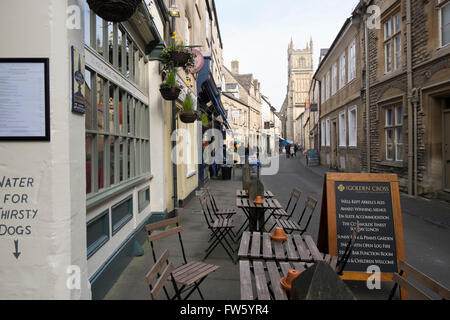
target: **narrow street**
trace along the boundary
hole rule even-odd
[[[434,209],[436,215],[439,213],[443,219],[449,219],[450,205],[445,203],[409,198],[403,195],[402,200],[404,228],[406,257],[408,262],[444,285],[449,286],[448,269],[450,262],[450,234],[448,226],[425,220],[417,211],[422,209],[421,204]],[[264,176],[262,179],[265,189],[273,192],[275,196],[283,205],[287,204],[292,188],[299,188],[302,192],[300,203],[308,196],[312,196],[319,202],[307,232],[316,240],[319,226],[321,202],[324,168],[320,167],[307,167],[303,157],[287,159],[283,154],[280,158],[279,174],[272,176]],[[239,264],[233,264],[223,249],[218,247],[205,262],[220,265],[220,269],[205,280],[201,287],[209,299],[216,300],[240,299],[239,278]],[[141,257],[135,257],[116,283],[107,295],[105,299],[147,299],[149,295],[148,288],[145,284],[144,275],[153,266],[149,244],[144,244],[145,255]],[[208,237],[208,231],[202,214],[198,212],[200,205],[198,200],[194,197],[179,212],[184,230],[182,235],[188,261],[202,261]],[[210,180],[208,186],[214,195],[220,207],[229,207],[235,203],[235,191],[242,186],[241,177],[241,170],[237,169],[232,180]],[[392,287],[392,283],[382,283],[381,290],[368,290],[365,282],[353,281],[346,281],[358,299],[377,300],[386,300]],[[159,240],[158,248],[170,248],[171,256],[175,265],[182,262],[181,253],[177,236]],[[243,220],[243,213],[238,211],[236,222],[236,226],[240,226]],[[199,299],[198,295],[194,292],[193,299]],[[300,208],[295,212],[298,216]]]

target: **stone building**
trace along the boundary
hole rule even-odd
[[[245,138],[240,140],[244,142],[246,147],[249,142],[250,147],[255,147],[259,144],[258,135],[261,131],[261,122],[262,116],[261,111],[262,99],[260,91],[260,82],[256,79],[254,79],[253,74],[239,74],[239,62],[235,60],[232,62],[231,71],[223,65],[224,72],[225,92],[227,96],[223,102],[229,104],[228,110],[228,114],[231,123],[234,123],[233,114],[233,110],[235,111],[234,115],[236,116],[239,110],[239,119],[247,118],[243,120],[246,125],[239,125],[248,132],[245,134],[239,134]]]
[[[361,22],[359,16],[354,15],[346,20],[334,42],[323,58],[314,76],[314,81],[318,83],[320,87],[320,125],[321,129],[320,152],[321,163],[328,167],[348,172],[361,172],[361,148],[364,138],[362,128],[362,103],[360,93],[362,82],[362,75],[361,56],[362,58],[360,27]]]
[[[418,195],[440,196],[449,199],[450,186],[450,2],[446,0],[437,0],[423,1],[419,0],[398,1],[362,1],[356,10],[361,15],[366,11],[367,6],[374,4],[381,8],[380,28],[367,28],[368,38],[367,72],[368,77],[364,93],[368,98],[370,113],[367,131],[367,154],[363,155],[371,160],[363,163],[363,169],[372,172],[391,172],[399,175],[401,188],[411,194]]]
[[[283,134],[285,139],[294,141],[296,138],[298,129],[295,124],[298,117],[305,109],[310,85],[313,74],[313,42],[311,38],[309,45],[307,42],[305,49],[295,49],[292,39],[288,48],[288,81],[286,98],[280,111],[283,120]]]

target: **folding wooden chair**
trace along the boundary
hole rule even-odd
[[[152,300],[157,300],[158,294],[163,288],[167,298],[169,301],[170,297],[165,287],[165,283],[171,279],[177,298],[181,300],[176,282],[172,274],[172,272],[174,269],[172,264],[168,260],[169,252],[167,249],[156,262],[146,276],[147,284],[149,287]],[[165,263],[166,267],[163,269]]]
[[[205,279],[208,275],[220,268],[219,266],[208,264],[201,262],[188,262],[186,258],[184,247],[181,235],[183,229],[180,225],[180,217],[175,218],[169,219],[159,222],[147,225],[146,229],[148,233],[148,240],[150,243],[155,264],[157,263],[156,255],[154,245],[154,241],[176,234],[178,234],[179,241],[181,248],[184,263],[180,266],[174,269],[171,273],[176,283],[180,284],[181,286],[178,293],[174,297],[168,298],[172,300],[178,297],[181,298],[181,293],[188,292],[186,296],[182,299],[187,300],[194,291],[197,290],[202,300],[205,300],[200,290],[199,286]],[[165,230],[156,233],[155,230],[165,228]],[[175,225],[175,228],[166,228],[171,225]]]
[[[208,206],[207,196],[204,192],[199,198],[201,205],[203,214],[209,230],[211,231],[209,242],[212,242],[206,250],[205,249],[206,254],[203,260],[207,259],[207,258],[219,244],[223,247],[234,263],[236,263],[233,254],[235,250],[228,240],[235,243],[235,240],[232,234],[232,229],[234,226],[233,220],[230,218],[223,218],[213,219]]]
[[[211,208],[215,216],[219,217],[223,217],[230,218],[237,213],[237,212],[236,208],[231,208],[219,209],[217,205],[217,203],[209,188],[207,187],[205,188],[200,188],[206,193],[208,197],[210,202]]]
[[[317,205],[318,201],[313,198],[308,196],[303,210],[299,220],[296,222],[291,220],[275,219],[275,225],[283,228],[287,233],[300,232],[301,235],[306,231],[311,221],[314,212]],[[301,226],[302,221],[305,216],[307,213],[308,217],[306,224],[302,227]]]
[[[393,288],[389,296],[389,300],[392,300],[394,296],[396,291],[399,286],[418,299],[423,300],[433,300],[433,297],[423,291],[414,285],[404,277],[405,271],[408,277],[412,277],[424,286],[431,290],[436,294],[443,300],[450,300],[450,290],[445,287],[439,283],[410,265],[406,261],[399,260],[399,273],[394,273],[393,279],[395,283]]]
[[[272,212],[267,219],[266,222],[273,216],[275,219],[282,219],[280,218],[290,219],[293,215],[297,206],[297,205],[302,193],[303,192],[296,188],[294,188],[291,192],[290,198],[287,204],[286,209],[278,209]],[[275,227],[276,223],[273,223],[275,224],[271,227],[269,231],[270,231]],[[291,207],[291,210],[288,209]],[[292,203],[292,208],[291,206]]]

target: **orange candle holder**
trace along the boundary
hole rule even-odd
[[[263,204],[264,202],[264,200],[262,196],[257,196],[253,202],[255,203],[253,204]]]
[[[282,227],[276,227],[273,233],[270,234],[270,236],[273,240],[277,241],[282,242],[286,240],[288,236],[287,235]]]
[[[280,279],[280,283],[284,290],[289,291],[291,291],[292,287],[292,281],[297,278],[300,274],[300,271],[299,271],[295,269],[290,269],[288,272],[287,276]]]

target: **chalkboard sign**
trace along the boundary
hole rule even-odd
[[[344,271],[343,279],[352,280],[365,280],[372,274],[366,272],[370,266],[377,266],[381,272],[381,281],[392,281],[392,274],[398,271],[398,260],[404,260],[404,248],[398,179],[397,175],[373,174],[356,174],[328,173],[325,177],[321,219],[318,244],[319,250],[341,258],[350,239],[357,222],[359,222],[360,232]]]
[[[306,156],[307,164],[308,166],[319,165],[320,163],[320,157],[318,151],[313,149],[309,149],[311,150],[308,150]]]

